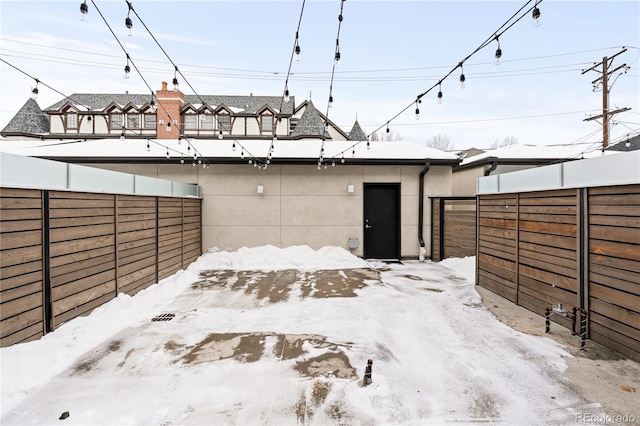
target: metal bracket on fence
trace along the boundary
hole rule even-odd
[[[570,319],[572,323],[571,332],[572,335],[579,335],[581,340],[580,343],[580,350],[584,350],[587,332],[588,314],[586,310],[581,308],[573,307],[571,312],[565,310],[560,302],[559,304],[550,306],[545,309],[545,333],[550,333],[550,318],[552,314],[556,314],[566,318]],[[576,331],[576,327],[579,317],[579,331]]]

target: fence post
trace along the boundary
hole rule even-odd
[[[43,323],[44,333],[45,335],[54,329],[51,289],[51,275],[50,252],[50,195],[48,190],[42,190],[42,228],[43,260],[43,311],[44,319]]]
[[[519,246],[520,236],[519,227],[520,207],[519,203],[520,199],[520,193],[516,193],[516,212],[515,247],[515,304],[519,306]]]
[[[578,305],[582,311],[586,313],[584,336],[588,338],[589,332],[589,323],[588,319],[589,305],[589,285],[588,281],[589,253],[589,232],[588,193],[588,188],[580,188],[577,193],[579,206],[578,211],[578,265]]]

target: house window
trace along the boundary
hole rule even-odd
[[[184,117],[184,128],[190,130],[198,129],[197,128],[197,115],[193,114],[185,114]]]
[[[120,130],[124,128],[124,119],[123,114],[110,114],[110,129],[115,129]]]
[[[156,114],[144,114],[144,129],[155,129],[156,127]]]
[[[200,121],[201,129],[210,130],[214,129],[214,116],[212,115],[203,114],[202,116],[201,114]]]
[[[78,127],[78,115],[75,113],[70,113],[66,114],[66,128],[69,129],[77,129]]]
[[[127,128],[130,129],[137,129],[141,128],[140,121],[140,115],[138,114],[127,114]]]
[[[273,116],[271,115],[265,115],[261,116],[261,128],[262,132],[272,132],[273,128]]]
[[[221,130],[231,133],[230,121],[230,117],[227,113],[223,115],[218,115],[217,117],[218,125],[218,129]]]

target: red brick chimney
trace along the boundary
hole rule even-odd
[[[184,94],[178,90],[168,90],[167,83],[163,81],[161,90],[156,91],[157,104],[157,110],[156,139],[178,139],[182,131],[182,127],[180,112],[181,108],[184,104]],[[170,131],[166,130],[170,122]]]

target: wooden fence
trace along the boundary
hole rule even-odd
[[[432,227],[431,250],[431,260],[439,261],[449,257],[457,257],[474,256],[476,252],[476,197],[432,197],[431,202]]]
[[[588,313],[587,337],[640,362],[640,185],[622,185],[618,186],[569,189],[535,192],[479,195],[478,203],[477,284],[543,316],[547,308],[563,303],[563,309],[570,312],[574,308],[584,309]],[[552,320],[570,328],[572,324],[570,320],[560,315],[551,315]]]
[[[0,188],[0,346],[37,339],[65,321],[86,314],[121,293],[132,295],[185,267],[201,254],[201,200],[196,198],[180,198]]]

